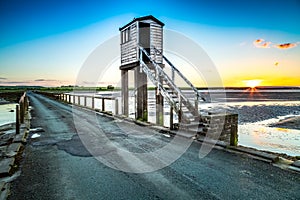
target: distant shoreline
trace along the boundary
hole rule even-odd
[[[0,100],[0,105],[10,104],[11,102],[6,100],[1,97]]]
[[[299,90],[300,88],[300,86],[296,87],[298,86],[258,86],[252,89],[255,90]],[[225,88],[221,87],[197,87],[198,90],[216,90],[220,89],[231,90],[248,90],[252,88],[248,87],[223,87]]]
[[[25,91],[1,91],[0,89],[0,103],[1,105],[6,104],[14,103],[18,103],[20,98],[24,92]]]
[[[61,86],[53,87],[33,86],[10,86],[0,85],[0,93],[3,92],[13,92],[31,90],[53,91],[57,91],[62,92],[77,90],[84,91],[84,90],[91,91],[118,91],[122,89],[118,87],[106,88],[109,86],[96,86],[92,87],[78,86]],[[246,87],[197,87],[195,88],[201,91],[202,90],[252,90],[250,91],[261,90],[300,90],[300,86],[258,86],[254,88]],[[150,86],[149,85],[148,90],[154,90],[155,88],[154,86]],[[184,90],[187,89],[192,89],[190,88],[184,88],[180,87]]]

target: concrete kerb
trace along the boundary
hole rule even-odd
[[[260,151],[252,149],[246,148],[248,147],[238,146],[239,147],[228,146],[229,149],[233,149],[233,150],[245,153],[259,157],[272,161],[274,163],[278,162],[279,160],[279,156],[273,154]]]
[[[10,188],[10,184],[5,182],[6,181],[0,181],[0,199],[2,200],[7,199],[7,197],[9,194]]]
[[[13,167],[14,167],[15,159],[16,158],[12,157],[10,158],[5,158],[1,160],[0,165],[0,178],[1,178],[12,175]]]
[[[22,124],[20,128],[21,130],[19,135],[15,135],[11,143],[10,142],[7,146],[3,146],[3,149],[5,149],[5,152],[0,162],[0,199],[7,199],[8,196],[10,192],[9,190],[10,188],[10,181],[11,181],[9,177],[12,177],[18,168],[20,163],[20,159],[22,155],[24,148],[25,143],[26,145],[26,139],[28,135],[30,127],[30,110],[28,110],[25,119],[24,124]],[[16,127],[12,127],[10,128],[14,128]]]
[[[204,136],[202,136],[195,138],[194,141],[197,142],[209,144],[214,145],[228,151],[228,150],[236,152],[242,153],[259,158],[261,158],[260,160],[270,163],[278,163],[281,157],[277,155],[270,153],[265,152],[258,150],[241,146],[231,146],[227,143],[222,141],[212,139],[208,139],[204,140]],[[156,125],[149,122],[144,122],[136,120],[133,119],[126,116],[118,115],[113,115],[110,113],[106,112],[102,112],[101,110],[83,106],[70,104],[63,101],[60,102],[62,102],[68,104],[66,105],[71,105],[76,106],[82,109],[90,110],[105,116],[114,120],[118,119],[121,120],[125,121],[129,123],[134,123],[141,126],[146,126],[149,128],[165,134],[169,134],[171,136],[177,135],[181,137],[189,138],[190,140],[191,136],[190,134],[179,134],[175,132],[177,131],[173,131],[166,127]],[[286,169],[290,169],[297,172],[300,172],[300,160],[296,161],[291,165],[287,165]]]

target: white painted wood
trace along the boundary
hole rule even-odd
[[[140,40],[139,36],[139,21],[135,21],[137,22],[131,24],[127,27],[124,27],[120,32],[121,35],[120,38],[122,37],[122,31],[123,31],[130,27],[130,30],[129,41],[124,43],[121,43],[121,65],[124,65],[132,63],[137,62],[139,58],[139,49],[138,45]],[[157,63],[162,63],[163,61],[162,55],[156,53],[152,48],[153,47],[161,51],[163,50],[163,28],[160,24],[150,19],[146,19],[148,20],[141,20],[140,22],[147,23],[151,24],[150,25],[150,48],[151,46],[150,55]]]

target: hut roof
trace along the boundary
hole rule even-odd
[[[130,22],[122,27],[119,28],[119,32],[120,31],[126,27],[137,21],[149,20],[149,19],[154,21],[159,24],[159,25],[164,26],[164,23],[159,20],[153,16],[151,15],[146,16],[137,18],[135,18]]]

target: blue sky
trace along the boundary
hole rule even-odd
[[[300,70],[299,50],[300,34],[300,0],[272,1],[217,1],[213,0],[195,1],[96,1],[73,0],[1,0],[0,5],[0,85],[14,84],[45,85],[57,85],[74,83],[77,73],[87,56],[102,42],[119,33],[118,28],[137,17],[151,14],[165,23],[165,28],[174,30],[183,33],[201,45],[215,63],[218,68],[226,86],[242,86],[244,80],[260,79],[264,85],[300,85],[297,81]]]

